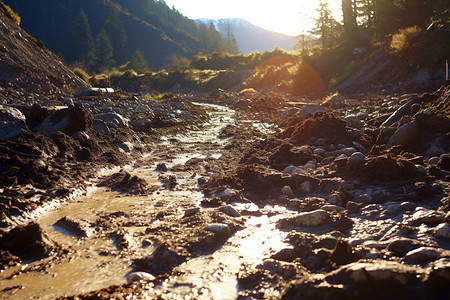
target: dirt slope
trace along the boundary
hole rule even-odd
[[[34,94],[40,95],[71,94],[78,86],[87,85],[68,68],[60,62],[58,58],[51,52],[45,48],[44,44],[27,33],[18,25],[8,18],[1,8],[0,11],[0,101],[3,102],[12,98],[21,98],[26,95]]]

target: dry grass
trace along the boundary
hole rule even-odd
[[[9,6],[5,4],[1,1],[0,2],[0,7],[5,13],[9,18],[18,24],[20,24],[21,20],[20,16],[13,11]]]
[[[411,39],[415,36],[420,32],[420,29],[416,26],[412,27],[410,27],[402,29],[399,30],[399,32],[393,35],[392,38],[390,45],[391,50],[396,54],[400,54],[406,51],[408,48],[410,44]]]

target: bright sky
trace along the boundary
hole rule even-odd
[[[304,23],[305,32],[315,25],[313,19],[316,14],[316,9],[320,1],[318,0],[164,0],[170,8],[173,6],[183,15],[192,19],[205,18],[211,19],[234,18],[242,18],[260,27],[274,31],[296,36],[302,33],[302,18]],[[337,20],[342,20],[341,6],[342,0],[329,0],[330,8]]]

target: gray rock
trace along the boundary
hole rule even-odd
[[[349,161],[350,165],[356,166],[360,165],[364,163],[365,157],[363,153],[359,152],[355,152],[349,157]]]
[[[317,113],[322,112],[326,111],[325,110],[322,106],[314,104],[308,104],[297,114],[302,118],[307,118],[312,116]]]
[[[317,148],[313,151],[314,153],[314,154],[322,156],[325,156],[326,152],[327,151],[321,148]]]
[[[291,109],[284,110],[280,113],[283,115],[288,116],[292,116],[299,113],[300,111],[300,109],[298,108],[289,108]]]
[[[294,196],[294,194],[290,186],[284,186],[281,191],[283,195],[289,196],[292,197]]]
[[[438,259],[441,255],[443,251],[440,249],[429,247],[421,247],[410,251],[405,255],[405,259],[407,260],[422,261],[427,261],[434,260]]]
[[[331,204],[343,207],[344,205],[344,195],[343,197],[342,193],[334,193],[329,196],[328,200]]]
[[[411,122],[407,123],[398,128],[396,131],[389,140],[387,144],[388,147],[391,147],[395,145],[400,145],[404,147],[408,146],[418,138],[418,134],[420,133],[420,127],[415,120]]]
[[[240,217],[241,215],[234,207],[230,205],[225,205],[227,206],[221,206],[219,210],[224,213],[228,215],[228,216],[235,217]]]
[[[106,113],[98,114],[94,115],[94,120],[101,120],[105,122],[108,126],[108,127],[113,129],[116,128],[126,128],[128,125],[128,121],[121,115],[115,112],[108,112]]]
[[[140,281],[152,281],[156,279],[152,274],[145,272],[134,272],[127,275],[126,279],[128,283]]]
[[[420,242],[414,239],[404,238],[397,238],[388,245],[387,249],[395,255],[395,256],[402,257],[412,250],[416,249],[424,245]]]
[[[187,209],[186,209],[184,213],[184,218],[193,216],[194,215],[198,213],[199,211],[200,213],[200,207],[195,207]]]
[[[214,224],[210,224],[205,227],[205,230],[208,231],[215,233],[228,233],[230,230],[229,226],[225,224],[217,223],[212,223]]]
[[[409,278],[416,278],[419,270],[415,267],[399,263],[399,262],[377,259],[368,261],[353,263],[342,267],[335,272],[345,274],[350,280],[355,283],[370,282],[375,285],[377,281],[389,282],[395,281],[406,284]]]
[[[360,204],[353,201],[348,201],[346,207],[347,211],[348,209],[349,214],[357,213],[360,209]]]
[[[366,112],[360,112],[356,114],[356,117],[360,120],[364,120],[369,118],[369,114]]]
[[[448,239],[450,240],[450,225],[443,223],[439,225],[434,229],[434,235],[437,237]]]
[[[290,166],[286,167],[283,171],[283,173],[291,174],[292,172],[298,168],[299,167],[293,166]]]
[[[335,205],[325,205],[320,208],[322,209],[329,212],[335,211],[340,212],[344,210],[345,210],[345,208],[341,206]]]
[[[22,112],[15,108],[6,106],[0,105],[0,140],[7,140],[15,138],[21,135],[28,129],[26,123],[26,119]]]
[[[324,210],[320,209],[314,211],[301,213],[295,217],[294,216],[294,221],[297,226],[303,226],[307,227],[314,226],[318,226],[323,225],[328,221],[329,217],[328,213]]]
[[[350,115],[348,116],[347,116],[343,119],[345,120],[348,127],[358,129],[362,128],[364,126],[362,122],[355,116],[354,115]]]
[[[94,119],[93,122],[93,128],[98,132],[100,132],[106,134],[110,134],[110,130],[107,124],[102,120],[98,119]]]

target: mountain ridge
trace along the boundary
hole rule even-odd
[[[203,18],[195,20],[197,24],[204,23],[208,25],[213,23],[217,31],[223,35],[221,36],[226,36],[228,24],[230,24],[233,33],[238,43],[240,50],[244,54],[257,51],[272,51],[276,46],[289,51],[294,50],[297,40],[295,37],[265,29],[250,22],[244,19],[240,18],[210,19]]]

